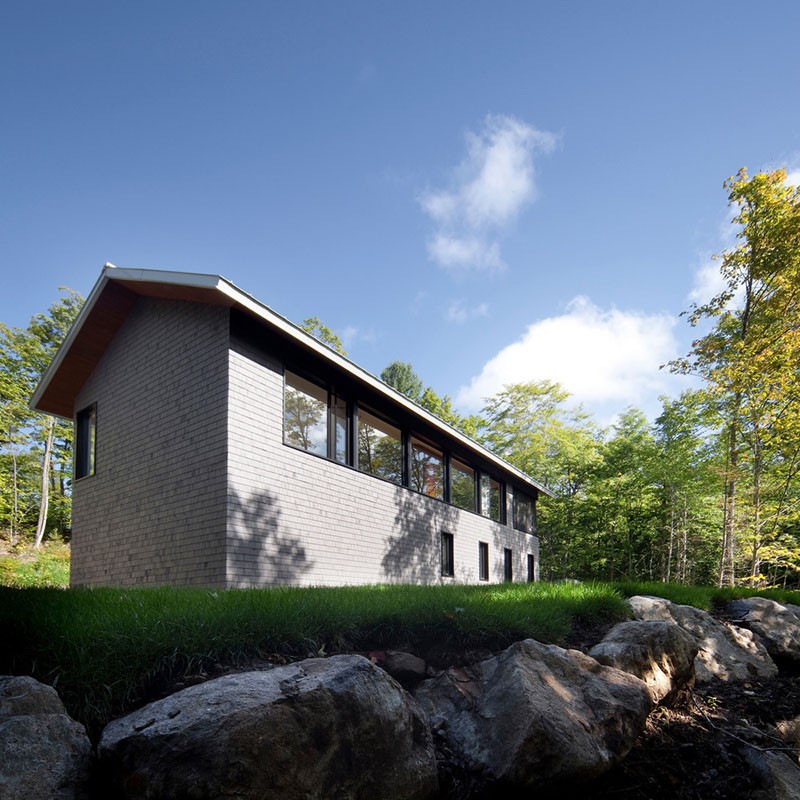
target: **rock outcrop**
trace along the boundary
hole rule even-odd
[[[77,800],[85,797],[93,755],[90,742],[83,726],[68,716],[60,699],[54,689],[26,676],[0,676],[0,798],[35,800]]]
[[[795,662],[800,662],[800,617],[787,607],[767,598],[753,597],[732,601],[729,605],[730,613],[741,620],[748,628],[760,636],[770,654],[775,658],[782,658]]]
[[[697,644],[698,650],[694,665],[696,682],[706,683],[714,679],[733,682],[742,682],[756,678],[771,678],[777,675],[778,670],[767,650],[749,630],[720,622],[706,612],[691,606],[675,604],[662,598],[647,596],[633,596],[628,601],[636,619],[644,621],[666,621],[675,623],[692,636]]]
[[[694,684],[694,661],[698,651],[698,646],[694,638],[673,622],[659,621],[635,621],[620,623],[612,628],[603,640],[589,651],[589,655],[602,664],[631,673],[645,682],[654,703],[667,702],[677,691]]]
[[[111,797],[137,799],[190,797],[196,800],[229,797],[245,800],[267,797],[294,798],[428,798],[438,791],[437,771],[430,730],[415,701],[390,676],[363,657],[342,655],[323,659],[311,659],[266,671],[230,675],[182,690],[107,725],[97,750]]]
[[[643,727],[653,704],[645,684],[633,675],[604,666],[583,653],[527,639],[469,668],[451,669],[421,684],[414,693],[438,734],[444,737],[449,748],[461,756],[470,769],[480,771],[485,778],[516,787],[539,787],[558,781],[591,779],[609,769],[627,754]]]

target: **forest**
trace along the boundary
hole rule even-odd
[[[455,409],[451,399],[424,385],[411,364],[393,361],[380,375],[386,382],[551,488],[556,497],[540,499],[538,517],[543,579],[647,580],[703,585],[800,588],[800,188],[788,185],[783,169],[749,176],[744,169],[725,183],[737,243],[717,257],[723,289],[709,301],[691,306],[684,315],[696,334],[690,352],[661,368],[696,377],[698,389],[662,399],[661,411],[653,422],[633,406],[621,412],[612,426],[603,429],[558,384],[546,381],[508,385],[485,402],[479,414],[464,416]],[[32,412],[27,400],[81,308],[82,297],[63,289],[60,299],[23,329],[0,324],[0,542],[6,550],[37,549],[46,541],[69,541],[72,432],[71,423]],[[302,324],[308,332],[341,351],[341,341],[316,317]]]

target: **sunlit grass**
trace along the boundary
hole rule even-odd
[[[65,587],[69,585],[70,563],[70,551],[69,546],[60,542],[46,543],[38,550],[29,545],[5,549],[0,557],[0,586],[27,587]]]
[[[5,644],[0,670],[15,673],[27,673],[56,686],[72,714],[95,730],[106,720],[140,702],[158,685],[185,674],[211,668],[215,663],[236,664],[277,653],[294,658],[392,646],[421,651],[434,647],[455,649],[473,647],[498,649],[524,637],[563,644],[574,625],[623,620],[628,611],[619,593],[607,585],[506,584],[498,586],[391,586],[324,588],[280,588],[215,591],[187,588],[120,589],[0,589],[0,630]]]

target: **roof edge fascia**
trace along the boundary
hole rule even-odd
[[[553,492],[523,472],[372,374],[238,287],[225,277],[211,274],[132,268],[120,268],[106,262],[96,283],[51,363],[45,371],[29,401],[30,406],[34,411],[51,380],[60,367],[101,294],[109,282],[158,283],[217,291],[235,304],[249,311],[318,355],[392,400],[414,415],[423,419],[469,449],[477,450],[489,461],[526,484],[553,498]]]

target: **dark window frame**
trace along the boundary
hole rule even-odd
[[[78,411],[75,420],[75,442],[73,474],[75,481],[96,475],[97,423],[97,404],[93,403]]]
[[[440,545],[441,577],[454,577],[455,573],[454,554],[454,536],[451,532],[441,531]]]
[[[535,556],[531,553],[527,553],[527,582],[531,583],[535,582]]]
[[[489,581],[489,547],[488,543],[479,541],[478,546],[479,574],[479,581]]]
[[[504,582],[513,582],[513,550],[510,548],[504,548]]]

